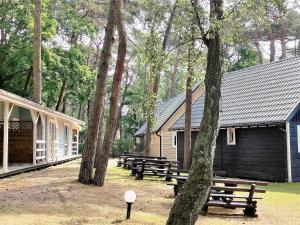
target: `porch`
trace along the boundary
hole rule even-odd
[[[52,110],[20,97],[4,91],[0,89],[0,174],[10,173],[10,172],[23,170],[40,165],[50,164],[58,161],[71,159],[78,156],[78,139],[80,126],[75,119],[61,113]]]

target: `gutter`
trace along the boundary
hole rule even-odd
[[[160,157],[162,157],[162,136],[157,133],[159,132],[157,132],[154,134],[160,138]]]

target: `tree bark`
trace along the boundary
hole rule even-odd
[[[98,70],[96,90],[94,96],[92,109],[90,115],[86,140],[83,153],[82,158],[79,176],[79,182],[86,184],[90,184],[93,180],[93,170],[95,157],[98,138],[99,125],[101,121],[101,116],[104,109],[102,102],[104,101],[106,90],[106,84],[109,66],[111,55],[112,46],[114,41],[115,20],[114,13],[115,15],[116,0],[110,0],[110,3],[107,20],[107,24],[105,36]]]
[[[275,46],[275,36],[273,32],[272,31],[270,32],[269,33],[270,49],[270,62],[276,61],[275,60],[276,49]]]
[[[256,48],[259,60],[259,63],[262,64],[263,64],[263,56],[259,42],[258,38],[258,34],[255,34],[254,40],[254,44]]]
[[[157,67],[155,70],[155,75],[153,87],[151,94],[150,92],[149,94],[154,96],[149,99],[149,110],[147,120],[146,136],[145,147],[145,155],[148,156],[150,155],[151,137],[152,132],[156,113],[155,114],[156,108],[156,103],[160,81],[161,69],[162,65],[162,61]],[[167,45],[168,40],[169,40],[170,33],[175,16],[177,5],[177,0],[176,0],[173,6],[167,25],[164,35],[162,45],[161,58],[163,59]]]
[[[205,37],[205,42],[208,48],[207,59],[207,65],[205,79],[205,101],[203,117],[201,123],[198,136],[196,142],[193,153],[192,162],[188,180],[184,184],[183,189],[179,194],[175,201],[168,218],[167,225],[191,225],[195,224],[199,214],[207,199],[212,182],[213,168],[213,159],[215,146],[219,125],[219,103],[221,95],[221,86],[222,74],[223,56],[221,43],[218,26],[214,26],[214,29],[210,28],[209,37]],[[210,0],[210,20],[221,20],[223,17],[223,0]]]
[[[63,107],[63,102],[66,92],[67,87],[66,84],[67,83],[65,79],[62,84],[61,90],[60,93],[56,106],[56,111],[62,111]]]
[[[282,52],[282,54],[280,58],[282,61],[282,59],[286,59],[286,45],[285,40],[286,38],[284,33],[282,33],[280,39],[281,46]]]
[[[176,96],[176,77],[178,69],[179,63],[180,48],[179,47],[176,51],[176,55],[174,65],[173,72],[171,73],[171,77],[170,81],[171,83],[170,88],[171,86],[170,91],[170,98],[172,98]]]
[[[98,136],[96,151],[95,159],[94,168],[98,168],[96,167],[101,166],[100,163],[101,163],[99,159],[100,159],[101,155],[100,156],[102,147],[105,132],[104,125],[105,127],[104,120],[104,109],[101,116],[99,127]],[[104,101],[103,103],[103,108],[104,106]]]
[[[35,0],[34,24],[34,33],[33,54],[33,99],[36,103],[40,104],[42,103],[42,99],[41,98],[42,94],[41,65],[41,0]]]
[[[186,92],[185,121],[184,142],[184,159],[183,166],[186,170],[190,168],[191,156],[191,121],[192,101],[192,93],[193,95],[192,82],[194,76],[195,76],[194,72],[195,58],[194,50],[195,52],[195,34],[194,36],[195,30],[193,26],[192,25],[191,32],[191,42],[188,47],[188,71],[186,85]]]
[[[100,151],[99,158],[97,158],[97,162],[99,159],[99,164],[96,168],[94,177],[94,181],[95,185],[99,186],[103,186],[105,178],[109,156],[111,150],[114,134],[114,130],[117,122],[118,110],[118,104],[120,93],[120,88],[122,80],[124,69],[126,53],[127,49],[126,34],[125,29],[123,23],[121,12],[121,0],[116,0],[115,14],[116,26],[118,31],[119,41],[118,53],[116,65],[114,75],[112,87],[112,92],[110,100],[110,110],[109,117],[107,125],[105,132],[103,143]]]

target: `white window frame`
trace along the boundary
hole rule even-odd
[[[297,139],[298,153],[300,153],[300,125],[297,125]]]
[[[177,148],[177,141],[178,143],[177,136],[177,132],[172,132],[172,148],[178,149]]]
[[[227,145],[236,145],[236,132],[235,128],[227,128]],[[232,134],[232,140],[231,140],[230,136],[231,137]]]

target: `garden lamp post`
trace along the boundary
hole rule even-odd
[[[129,190],[125,192],[124,197],[125,201],[127,204],[127,211],[126,220],[130,219],[131,207],[131,206],[134,202],[136,199],[136,193],[133,191]]]

